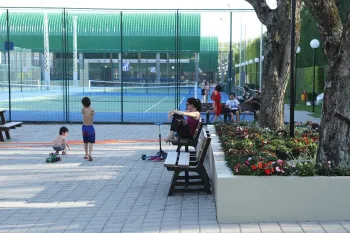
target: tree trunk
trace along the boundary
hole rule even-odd
[[[265,47],[263,66],[262,87],[262,99],[260,116],[258,120],[261,127],[267,127],[271,129],[284,129],[284,98],[289,78],[290,66],[290,45],[291,41],[290,32],[290,17],[291,13],[290,6],[290,0],[281,0],[277,1],[278,6],[275,10],[271,10],[266,4],[265,1],[255,0],[245,0],[252,5],[256,12],[259,19],[267,28],[267,40]],[[296,46],[299,42],[300,38],[300,12],[301,4],[300,0],[297,0],[296,17]]]
[[[317,159],[319,162],[332,161],[337,165],[342,164],[350,165],[350,73],[349,69],[350,65],[350,11],[344,26],[341,22],[340,16],[334,0],[321,0],[317,1],[309,0],[304,0],[311,13],[317,22],[323,44],[324,44],[325,52],[328,59],[329,67],[325,82],[325,88],[322,113],[322,117],[320,129],[320,140],[318,150]]]
[[[350,165],[350,78],[349,71],[350,63],[348,58],[350,53],[344,54],[343,52],[340,63],[333,65],[327,73],[326,84],[323,103],[322,117],[320,131],[320,141],[319,143],[317,160],[320,162],[329,161],[333,161],[337,165],[344,163]],[[347,47],[349,47],[350,40]]]

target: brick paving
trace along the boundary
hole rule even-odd
[[[45,159],[52,150],[50,142],[56,135],[60,125],[56,124],[46,124],[38,125],[24,124],[22,128],[11,130],[12,139],[0,143],[0,233],[24,232],[77,233],[158,232],[164,232],[175,233],[179,232],[236,233],[274,233],[321,232],[343,233],[350,232],[350,221],[336,222],[300,222],[221,224],[217,224],[214,195],[200,194],[181,194],[169,197],[167,195],[170,185],[172,173],[163,168],[163,162],[144,161],[140,159],[142,154],[155,154],[158,150],[158,125],[96,125],[97,138],[98,142],[95,146],[93,155],[94,161],[90,162],[83,159],[84,154],[81,142],[81,125],[68,125],[70,132],[68,139],[71,143],[72,150],[68,151],[68,155],[62,156],[62,161],[51,164],[46,163]],[[164,151],[176,150],[174,146],[162,143]],[[170,125],[161,125],[161,132],[164,137]],[[273,204],[270,210],[277,207]]]

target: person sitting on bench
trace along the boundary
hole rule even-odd
[[[175,132],[177,132],[178,136],[182,138],[193,138],[198,122],[200,118],[201,104],[200,100],[192,97],[187,99],[187,110],[185,111],[181,111],[173,110],[168,113],[169,115],[169,120],[172,116],[172,120],[170,130],[168,136],[163,139],[167,142],[169,142],[174,139],[175,135]],[[184,116],[188,116],[187,117],[185,121]]]
[[[245,101],[245,103],[249,103],[253,105],[255,111],[259,111],[260,109],[261,101],[260,92],[256,90],[255,92],[255,96],[250,98],[249,99]]]
[[[239,102],[236,98],[235,93],[230,93],[229,98],[231,99],[227,100],[225,108],[229,108],[232,122],[235,122],[234,119],[234,115],[236,115],[236,122],[238,122],[239,122],[240,118],[239,106]]]

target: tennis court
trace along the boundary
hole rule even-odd
[[[81,100],[84,96],[90,97],[94,108],[96,112],[95,122],[144,122],[167,121],[167,113],[169,110],[176,109],[178,104],[180,110],[185,110],[186,99],[195,96],[195,83],[185,83],[180,86],[166,83],[135,83],[101,82],[95,81],[89,83],[88,87],[54,86],[47,87],[47,86],[28,84],[19,84],[15,83],[11,84],[11,92],[8,91],[8,85],[1,84],[0,105],[0,109],[9,109],[9,95],[11,95],[11,120],[26,121],[58,121],[81,122],[81,116],[80,112],[82,107]]]

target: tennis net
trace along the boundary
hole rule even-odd
[[[167,83],[156,83],[134,82],[126,82],[120,83],[122,82],[104,81],[99,81],[89,80],[89,91],[93,93],[103,92],[118,93],[122,92],[126,94],[155,94],[153,95],[162,94],[173,94],[177,92],[184,94],[193,94],[195,87],[195,83],[186,82],[182,82],[179,86],[174,85],[170,85]]]

